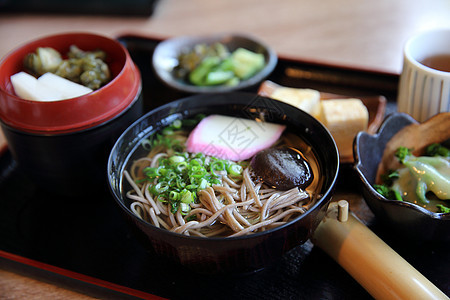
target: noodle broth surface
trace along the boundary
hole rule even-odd
[[[149,167],[157,168],[161,161],[185,151],[184,144],[191,131],[182,129],[172,131],[167,140],[171,145],[175,145],[175,150],[163,144],[155,145],[153,141],[158,139],[157,135],[164,136],[164,130],[152,135],[142,143],[133,155],[126,170],[123,175],[123,186],[130,210],[140,218],[155,226],[181,234],[204,237],[223,237],[240,236],[263,231],[285,224],[305,213],[321,197],[320,193],[323,182],[318,161],[311,147],[299,136],[286,130],[274,146],[287,146],[299,150],[310,164],[314,177],[313,182],[304,190],[296,188],[285,191],[277,190],[259,181],[252,171],[249,161],[231,162],[242,167],[242,171],[239,175],[230,174],[225,171],[213,171],[220,183],[210,184],[196,193],[195,200],[189,203],[188,208],[183,211],[182,207],[187,208],[184,204],[175,208],[169,202],[151,190],[157,183],[157,179],[146,179],[145,170]],[[198,159],[196,154],[189,153],[185,155],[185,161]],[[215,159],[204,155],[205,164],[209,164]]]

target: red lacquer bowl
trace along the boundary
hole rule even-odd
[[[141,92],[142,86],[140,72],[133,62],[127,50],[116,40],[90,33],[65,33],[41,38],[28,43],[14,50],[0,61],[0,124],[7,141],[8,147],[23,173],[42,188],[67,195],[105,190],[106,184],[105,173],[108,154],[116,138],[135,120],[143,113]],[[107,55],[106,61],[113,76],[111,81],[101,88],[83,96],[59,101],[41,102],[21,99],[15,95],[9,76],[24,70],[23,61],[26,54],[36,51],[37,47],[51,47],[65,55],[72,44],[85,51],[99,49],[104,50]]]
[[[130,105],[140,91],[141,85],[140,73],[130,57],[126,49],[116,40],[96,34],[86,33],[64,33],[40,38],[25,44],[12,51],[0,61],[0,118],[6,124],[12,127],[23,131],[37,133],[65,133],[90,128],[114,118]],[[111,70],[113,79],[103,87],[86,95],[62,101],[41,102],[22,99],[16,96],[9,76],[24,70],[23,60],[27,53],[34,52],[39,47],[52,47],[64,55],[68,52],[71,45],[75,45],[84,50],[103,49],[107,54],[106,62]]]

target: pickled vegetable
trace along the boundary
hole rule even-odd
[[[256,53],[240,47],[231,53],[223,43],[215,43],[211,45],[199,44],[189,51],[181,53],[178,57],[178,65],[174,68],[173,73],[175,77],[181,79],[198,86],[225,85],[231,86],[236,85],[242,80],[246,80],[257,73],[264,67],[265,61],[264,54]]]
[[[49,72],[37,78],[27,73],[22,71],[11,76],[11,81],[16,95],[23,99],[41,101],[57,101],[77,97],[92,92],[92,89],[63,78]]]
[[[243,48],[239,48],[232,53],[232,58],[234,69],[236,76],[243,80],[247,79],[252,76],[257,72],[264,67],[264,62],[265,62],[263,54],[255,53]]]
[[[40,47],[36,49],[36,53],[30,53],[25,56],[24,61],[24,67],[31,71],[33,75],[38,76],[42,75],[48,72],[55,72],[58,68],[62,61],[62,58],[59,52],[52,48],[48,47]]]
[[[203,60],[207,57],[217,57],[219,60],[224,59],[230,55],[229,51],[226,46],[220,43],[215,43],[211,45],[200,44],[195,45],[192,49],[181,53],[178,57],[178,65],[174,69],[174,75],[178,78],[186,79],[193,70],[198,67]]]
[[[53,73],[76,83],[79,83],[93,90],[96,90],[111,80],[111,74],[108,66],[104,61],[106,57],[106,53],[100,50],[90,51],[84,51],[73,44],[67,54],[68,59],[62,59],[61,54],[53,48],[45,47],[37,48],[36,53],[31,53],[26,56],[24,62],[25,68],[37,77],[48,72]]]

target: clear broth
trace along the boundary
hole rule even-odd
[[[296,149],[301,152],[309,163],[314,176],[314,178],[310,185],[304,190],[309,196],[309,198],[305,204],[308,208],[307,209],[311,208],[322,196],[322,190],[324,179],[321,173],[321,167],[316,155],[311,146],[304,141],[301,137],[291,132],[288,131],[284,132],[277,145],[285,145]],[[140,145],[131,156],[126,168],[131,173],[132,166],[135,160],[147,156],[150,150]],[[122,182],[123,186],[124,199],[127,199],[126,204],[129,208],[133,201],[132,201],[126,197],[126,193],[132,188],[125,178]],[[233,233],[230,228],[229,230],[216,235],[216,237],[221,237],[228,236]],[[153,139],[153,134],[146,138],[150,140]],[[301,215],[299,215],[292,218],[294,219]]]

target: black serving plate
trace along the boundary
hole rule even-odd
[[[343,269],[320,249],[308,242],[290,251],[274,264],[262,270],[250,274],[206,276],[193,273],[158,257],[142,244],[129,226],[108,190],[96,193],[86,190],[83,196],[64,198],[41,189],[19,170],[7,148],[0,150],[0,268],[9,270],[40,279],[99,298],[144,298],[159,297],[175,299],[206,298],[230,299],[371,299],[370,295]],[[268,79],[282,85],[315,88],[323,92],[356,96],[384,95],[388,99],[387,112],[395,110],[395,99],[398,76],[364,70],[347,69],[279,57],[276,69]],[[349,199],[351,210],[389,245],[446,294],[450,296],[450,246],[445,244],[432,244],[412,245],[391,236],[376,221],[356,189],[357,181],[350,168],[344,171],[334,199]],[[151,67],[152,51],[161,40],[142,36],[127,35],[117,38],[126,46],[142,73],[145,111],[187,95],[164,86],[155,76]]]

